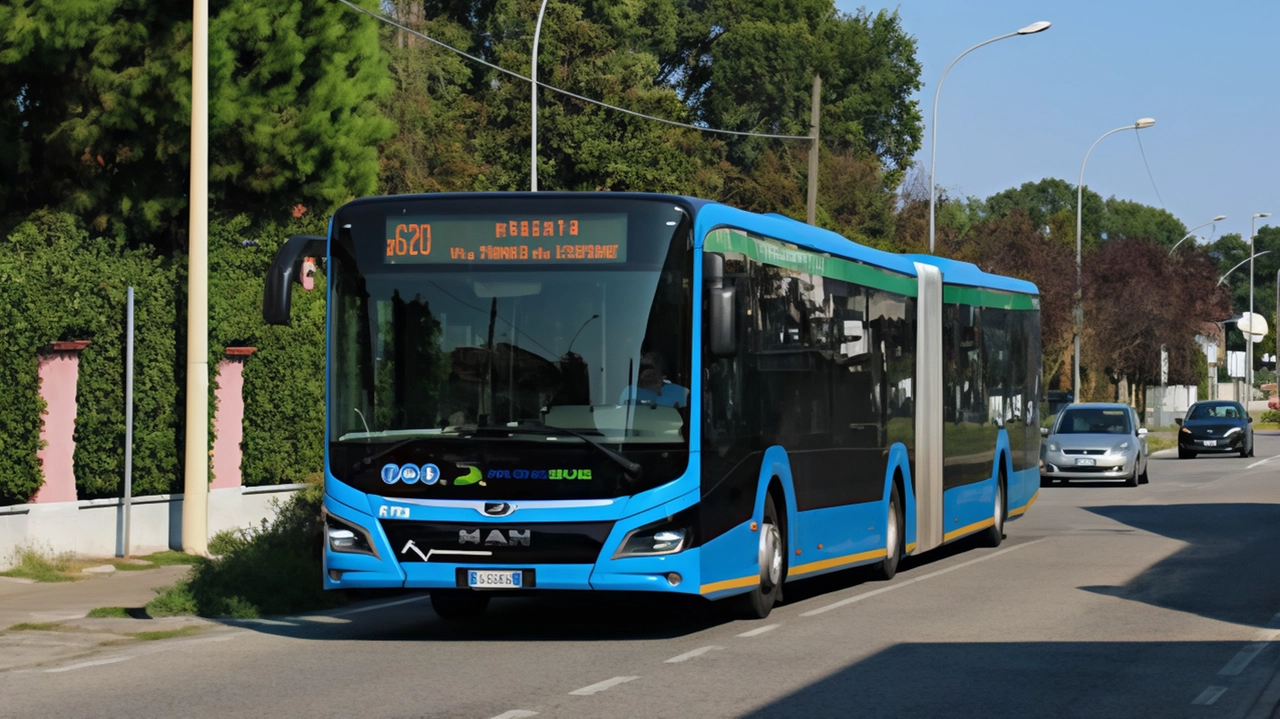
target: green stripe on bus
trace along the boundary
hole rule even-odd
[[[999,309],[1016,310],[1030,310],[1039,309],[1039,298],[1035,296],[964,286],[944,285],[943,292],[943,303],[948,304],[965,304]]]
[[[705,251],[737,253],[743,254],[755,261],[796,271],[849,282],[863,286],[887,291],[910,297],[918,296],[917,279],[841,258],[786,246],[775,240],[749,236],[743,232],[726,229],[716,229],[707,234],[704,245]]]

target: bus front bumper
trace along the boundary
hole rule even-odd
[[[625,535],[673,513],[666,505],[614,522],[602,547],[584,562],[547,561],[521,562],[517,551],[506,554],[500,563],[488,558],[469,562],[464,554],[483,552],[493,527],[501,527],[500,534],[509,535],[512,522],[471,522],[480,533],[480,543],[458,543],[457,550],[422,550],[427,543],[415,540],[392,522],[381,521],[334,501],[325,500],[324,589],[388,588],[429,589],[468,587],[468,570],[496,571],[521,570],[523,590],[577,590],[636,591],[699,594],[700,548],[696,546],[674,554],[613,558]],[[539,537],[534,534],[529,549],[536,550]],[[524,527],[537,529],[539,525],[531,522],[516,531],[519,536]],[[339,535],[342,546],[335,547],[335,532]],[[503,589],[484,590],[502,593]],[[356,536],[347,540],[347,532]]]

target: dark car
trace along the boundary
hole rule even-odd
[[[1254,440],[1251,419],[1239,403],[1230,401],[1206,401],[1193,404],[1185,417],[1174,420],[1182,427],[1178,433],[1178,454],[1180,459],[1190,459],[1201,453],[1239,453],[1241,457],[1252,457],[1254,453]]]

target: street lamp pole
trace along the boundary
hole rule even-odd
[[[1154,126],[1155,122],[1154,118],[1141,118],[1133,124],[1114,129],[1103,134],[1093,143],[1087,152],[1082,163],[1077,195],[1077,244],[1076,271],[1077,286],[1075,294],[1073,311],[1075,328],[1073,370],[1073,401],[1080,401],[1080,350],[1083,325],[1082,292],[1082,193],[1084,170],[1091,152],[1107,136],[1123,131],[1132,129],[1136,131]]]
[[[1272,213],[1254,213],[1251,219],[1250,248],[1250,275],[1249,279],[1250,293],[1248,311],[1252,319],[1254,313],[1254,257],[1254,244],[1256,219],[1270,217]],[[1247,413],[1249,404],[1252,400],[1253,382],[1254,371],[1253,366],[1254,351],[1253,353],[1254,342],[1245,336],[1248,352],[1246,400],[1244,406]],[[1250,329],[1255,329],[1252,322]]]
[[[935,180],[934,174],[936,162],[937,115],[938,103],[942,84],[950,70],[962,57],[979,48],[992,43],[1015,36],[1036,34],[1048,29],[1052,24],[1047,21],[1039,21],[1013,32],[1002,35],[985,41],[971,47],[960,54],[949,64],[939,80],[935,90],[935,96],[933,108],[930,175],[929,234],[929,250],[931,255],[934,251],[935,243]]]
[[[538,89],[538,51],[541,27],[547,3],[547,0],[542,0],[536,22],[533,41],[531,71],[531,191],[538,191],[537,165],[538,153],[537,149]]]
[[[1220,215],[1215,217],[1210,221],[1194,227],[1170,249],[1169,253],[1170,257],[1175,249],[1183,242],[1192,236],[1196,230],[1214,223],[1225,220],[1227,216]]]

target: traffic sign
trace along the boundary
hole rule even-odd
[[[1268,325],[1264,317],[1258,313],[1244,312],[1237,322],[1237,328],[1247,336],[1251,335],[1259,338],[1264,337],[1268,334]],[[1257,338],[1252,341],[1259,341]]]

